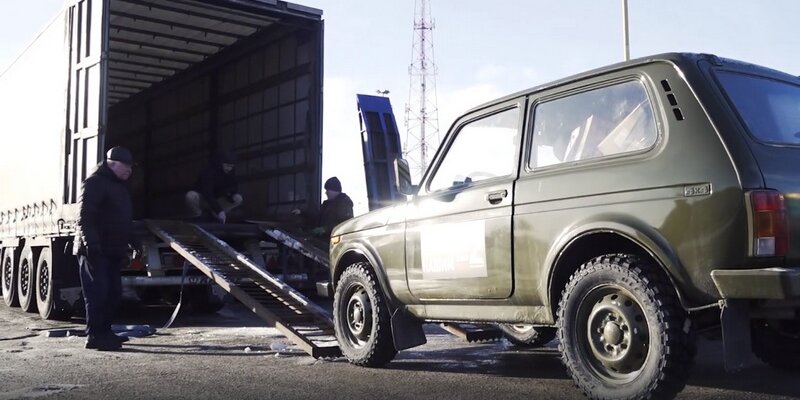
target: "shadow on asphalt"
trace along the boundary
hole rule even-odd
[[[566,380],[570,379],[561,363],[559,353],[552,342],[547,348],[533,349],[513,346],[504,341],[470,344],[448,334],[426,328],[430,344],[418,348],[402,351],[386,368],[393,370],[480,374],[511,377]],[[700,349],[691,372],[688,386],[800,398],[800,387],[797,383],[798,372],[776,370],[756,361],[754,365],[737,373],[727,373],[724,369],[721,351],[721,342],[713,342],[701,339]],[[268,325],[235,300],[231,300],[221,312],[209,314],[198,314],[182,309],[173,327],[264,327]],[[250,346],[252,351],[248,354],[239,346],[171,345],[138,343],[134,340],[124,348],[123,352],[184,355],[210,355],[246,357],[261,357],[277,353],[265,347]],[[168,320],[175,307],[167,305],[156,306],[128,305],[120,310],[118,324],[148,324],[158,328]],[[305,353],[280,352],[282,356],[305,357]],[[71,323],[82,324],[83,319],[73,318]],[[160,330],[158,334],[169,335],[169,330]],[[329,308],[329,304],[322,303],[323,307]],[[346,362],[340,358],[334,362]]]

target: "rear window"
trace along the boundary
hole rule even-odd
[[[717,75],[719,81],[750,132],[758,140],[769,143],[788,145],[800,145],[800,86],[790,83],[764,77],[724,71],[719,71]]]

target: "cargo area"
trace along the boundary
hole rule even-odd
[[[257,2],[224,2],[112,0],[109,4],[107,81],[106,92],[107,125],[104,148],[123,144],[132,150],[138,163],[131,182],[136,218],[179,218],[185,216],[183,197],[211,156],[219,150],[235,153],[240,190],[245,200],[237,217],[253,219],[273,219],[288,215],[290,210],[320,204],[321,136],[321,22],[313,10],[282,3],[287,8],[279,16]]]

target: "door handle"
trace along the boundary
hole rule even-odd
[[[487,196],[487,199],[490,204],[498,204],[508,195],[508,191],[504,189],[497,191],[489,192]]]

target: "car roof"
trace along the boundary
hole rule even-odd
[[[707,60],[718,66],[724,66],[747,70],[756,73],[765,75],[780,76],[784,79],[798,80],[795,76],[776,70],[754,64],[732,59],[722,58],[712,54],[677,52],[671,52],[647,56],[617,63],[593,69],[513,93],[482,104],[471,109],[466,113],[471,113],[496,104],[522,96],[534,93],[574,81],[585,79],[628,67],[662,61],[670,62],[677,65],[681,68],[696,65],[698,61]]]

